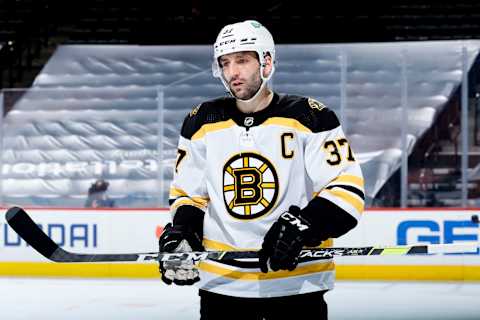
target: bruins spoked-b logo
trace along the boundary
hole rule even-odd
[[[227,210],[233,217],[246,220],[258,218],[269,212],[276,202],[278,194],[278,178],[274,168],[270,161],[258,154],[254,153],[242,153],[233,156],[224,166],[223,179],[223,187],[224,199]]]

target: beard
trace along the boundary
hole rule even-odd
[[[243,87],[241,91],[236,92],[232,85],[233,80],[230,81],[229,86],[230,90],[236,98],[242,100],[246,100],[250,99],[257,93],[261,86],[262,82],[259,72],[254,73],[250,78],[243,81]]]

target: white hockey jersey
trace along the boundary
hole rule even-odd
[[[180,138],[174,176],[170,191],[170,199],[172,214],[182,205],[191,205],[205,211],[203,244],[207,250],[257,250],[261,248],[264,236],[271,226],[290,205],[296,205],[303,209],[313,197],[323,197],[351,215],[358,220],[364,208],[363,177],[359,166],[337,119],[333,112],[320,103],[310,98],[274,94],[273,100],[265,110],[251,114],[244,114],[237,110],[234,98],[223,98],[206,102],[194,108],[184,121]],[[259,269],[240,264],[228,264],[205,260],[199,264],[201,280],[199,284],[200,288],[224,295],[244,297],[276,297],[325,290],[333,288],[334,274],[334,263],[332,259],[300,263],[295,270],[262,273]]]

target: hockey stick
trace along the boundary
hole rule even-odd
[[[258,259],[258,251],[215,251],[172,253],[161,253],[157,252],[143,253],[115,254],[82,254],[69,252],[61,248],[49,237],[44,233],[22,208],[16,207],[12,207],[6,211],[6,219],[8,223],[18,234],[22,238],[32,247],[46,258],[56,262],[135,262],[154,260],[166,261],[169,260],[185,260],[190,259],[196,261],[209,259],[213,260],[226,261],[245,259]],[[458,244],[430,245],[397,246],[389,247],[376,247],[372,246],[364,247],[318,248],[302,250],[300,254],[301,261],[307,261],[331,258],[334,256],[358,256],[381,255],[407,255],[422,254],[445,253],[468,253],[477,252],[478,243],[465,243]]]

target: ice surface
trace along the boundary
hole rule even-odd
[[[165,285],[159,280],[70,279],[22,278],[0,278],[0,296],[1,318],[6,320],[29,319],[109,320],[163,319],[176,320],[199,319],[199,300],[195,287],[178,287]],[[452,282],[445,283],[417,282],[354,282],[338,281],[335,289],[325,296],[329,306],[330,320],[364,320],[386,319],[459,320],[480,319],[480,283]]]

